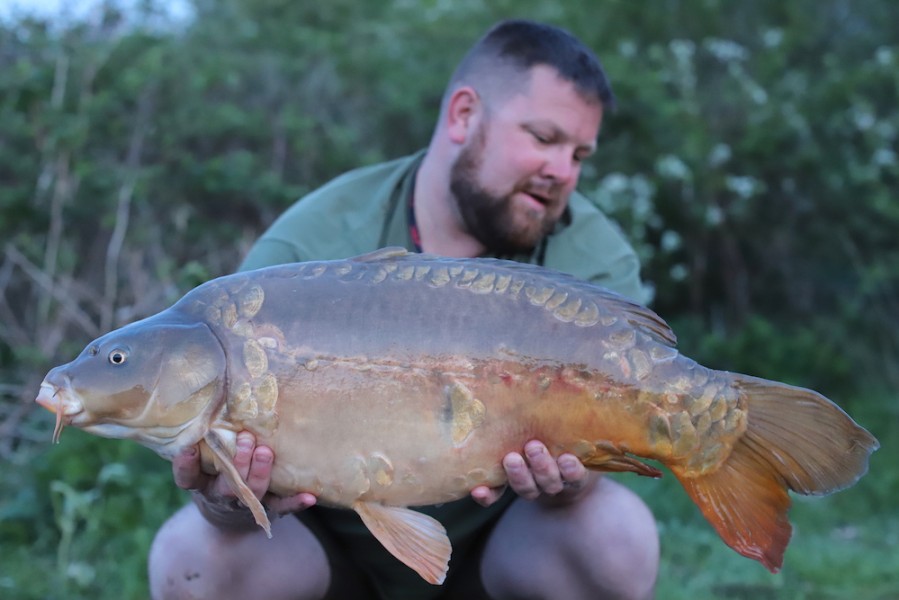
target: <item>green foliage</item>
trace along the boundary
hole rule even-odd
[[[25,599],[118,598],[147,598],[146,557],[154,532],[177,507],[187,501],[186,495],[171,484],[171,467],[149,451],[132,443],[100,439],[76,430],[65,430],[59,445],[23,452],[16,456],[17,467],[0,484],[0,541],[5,567],[0,569],[0,594],[7,598]],[[49,444],[50,432],[44,430],[45,438]]]
[[[706,331],[705,325],[697,319],[677,320],[673,325],[681,339],[680,350],[708,367],[759,376],[832,393],[847,394],[856,384],[851,362],[843,348],[841,332],[832,331],[832,322],[823,319],[810,323],[792,323],[778,324],[756,315],[751,317],[738,329],[719,328]]]

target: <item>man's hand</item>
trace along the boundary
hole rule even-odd
[[[536,440],[532,440],[525,445],[524,454],[510,453],[503,458],[503,464],[508,480],[508,485],[520,496],[529,500],[538,500],[553,504],[564,504],[577,498],[598,479],[597,475],[591,474],[573,454],[562,454],[556,460],[552,457],[544,444]],[[499,499],[505,490],[505,486],[498,488],[489,488],[485,486],[478,486],[471,491],[472,498],[483,506],[488,507]]]
[[[249,510],[237,501],[236,495],[222,475],[210,475],[202,472],[198,448],[194,445],[172,459],[175,484],[184,489],[193,491],[200,511],[213,524],[225,527],[247,525]],[[270,484],[274,455],[272,449],[266,446],[256,446],[255,436],[246,430],[237,435],[236,452],[233,458],[235,467],[248,486],[270,513],[281,514],[299,511],[314,505],[316,501],[314,494],[302,493],[287,497],[281,497],[266,493]]]

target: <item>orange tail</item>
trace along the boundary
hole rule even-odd
[[[675,473],[691,497],[727,544],[742,555],[757,560],[774,573],[780,569],[791,534],[787,513],[791,502],[787,489],[806,495],[823,495],[851,486],[867,471],[869,455],[879,447],[877,440],[831,401],[816,392],[775,382],[733,374],[733,384],[747,400],[748,427],[725,462],[714,472],[696,477],[675,469]]]

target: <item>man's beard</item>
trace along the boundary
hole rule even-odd
[[[481,168],[486,139],[486,128],[483,124],[475,134],[475,138],[461,152],[452,166],[450,174],[450,190],[454,197],[458,212],[466,231],[487,248],[499,255],[510,255],[532,252],[540,241],[553,230],[557,220],[547,211],[536,223],[532,217],[526,227],[516,223],[512,194],[521,191],[521,186],[516,186],[510,194],[501,196],[492,193],[478,183],[477,178]]]

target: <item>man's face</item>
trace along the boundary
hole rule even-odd
[[[570,195],[576,187],[582,161],[593,152],[602,116],[601,106],[582,99],[573,84],[560,78],[553,68],[538,65],[531,70],[530,85],[496,106],[489,107],[478,127],[469,138],[451,168],[450,187],[465,229],[488,248],[499,253],[529,252],[552,230],[564,211]]]

